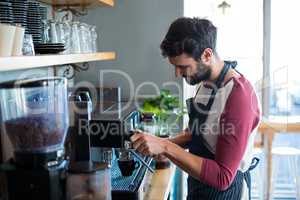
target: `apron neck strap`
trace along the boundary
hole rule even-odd
[[[224,66],[220,73],[220,74],[215,82],[216,87],[219,88],[221,87],[222,82],[223,82],[226,75],[230,68],[230,67],[235,68],[237,64],[237,62],[235,61],[224,61]]]

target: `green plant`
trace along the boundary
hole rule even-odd
[[[186,113],[181,105],[182,105],[180,102],[178,97],[173,96],[169,90],[163,89],[162,89],[159,96],[152,98],[145,99],[141,112],[151,112],[155,114],[158,119],[159,120],[164,122],[168,119],[171,114],[176,114],[177,116],[176,122],[177,121]]]

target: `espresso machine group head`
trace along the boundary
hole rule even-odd
[[[134,131],[140,128],[141,121],[141,117],[140,113],[134,103],[130,102],[110,102],[110,106],[107,106],[108,102],[103,102],[99,104],[107,104],[105,105],[98,105],[97,108],[102,107],[106,107],[105,111],[99,109],[92,112],[89,108],[90,103],[79,102],[81,109],[81,114],[76,114],[75,119],[76,129],[78,133],[77,138],[77,147],[72,149],[79,153],[76,155],[85,154],[85,158],[90,158],[91,154],[90,152],[91,148],[95,148],[110,149],[114,148],[119,152],[119,156],[124,160],[128,157],[128,159],[132,159],[133,155],[145,165],[147,165],[148,168],[152,173],[153,171],[144,161],[133,149],[129,138],[133,135]],[[88,153],[83,153],[86,152],[86,146],[90,146]],[[86,107],[86,112],[84,112],[84,107]]]
[[[132,136],[134,130],[138,129],[140,125],[140,114],[138,110],[137,110],[135,106],[129,104],[129,102],[117,102],[110,107],[102,113],[95,113],[90,121],[89,126],[89,132],[91,140],[91,145],[95,147],[125,149],[129,147],[128,145],[130,141],[130,137]]]

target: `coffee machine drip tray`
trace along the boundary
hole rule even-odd
[[[112,200],[140,200],[144,199],[144,197],[149,187],[152,176],[152,173],[148,171],[148,170],[145,166],[141,164],[140,167],[135,170],[131,176],[122,176],[120,169],[119,169],[117,160],[112,161],[111,174],[112,180],[111,178],[112,190]],[[145,161],[149,164],[150,164],[152,159],[148,158],[145,158]]]

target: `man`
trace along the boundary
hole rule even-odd
[[[187,100],[189,119],[189,127],[172,139],[162,139],[146,133],[138,132],[131,137],[135,149],[144,155],[153,156],[165,156],[188,174],[188,199],[223,199],[229,200],[248,199],[250,195],[250,176],[249,171],[254,168],[258,160],[252,159],[251,150],[253,146],[255,131],[259,123],[260,117],[259,103],[252,86],[244,76],[235,70],[236,62],[222,61],[216,51],[217,28],[209,20],[194,18],[180,18],[172,23],[161,45],[162,53],[175,68],[175,76],[184,78],[191,85],[199,84],[198,90],[195,97]],[[189,148],[189,153],[183,148]]]

